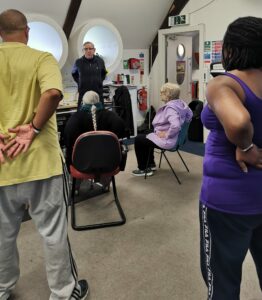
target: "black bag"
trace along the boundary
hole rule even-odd
[[[146,114],[145,119],[142,125],[140,125],[137,129],[138,133],[142,133],[147,134],[153,131],[153,127],[152,122],[156,114],[155,108],[151,105],[149,110],[148,110]]]

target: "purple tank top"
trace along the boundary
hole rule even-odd
[[[218,119],[208,106],[207,104],[202,111],[201,119],[205,127],[210,130],[206,143],[204,160],[203,165],[203,178],[200,196],[200,201],[208,207],[224,212],[244,215],[257,214],[262,214],[262,170],[248,166],[248,173],[244,173],[240,168],[235,159],[235,151],[236,147],[227,139],[223,128]],[[223,75],[228,76],[234,79],[240,84],[244,91],[245,95],[245,100],[244,104],[247,110],[249,111],[254,128],[254,134],[253,141],[258,147],[262,148],[262,99],[257,97],[243,81],[232,73],[224,73]]]

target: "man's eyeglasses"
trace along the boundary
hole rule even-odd
[[[24,27],[22,27],[20,28],[14,29],[14,31],[17,30],[21,31],[19,30],[23,31],[21,30],[25,30],[29,31],[30,29],[30,27],[28,26]]]
[[[93,50],[96,48],[83,48],[84,51]]]

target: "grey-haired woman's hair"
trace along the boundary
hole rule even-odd
[[[168,82],[161,86],[161,88],[160,91],[164,93],[169,100],[174,100],[179,98],[180,92],[180,88],[178,84]]]
[[[92,91],[87,91],[83,96],[83,100],[82,98],[83,104],[95,104],[99,102],[100,101],[99,96],[96,92]]]
[[[98,103],[99,103],[100,99],[98,94],[96,92],[92,91],[87,91],[84,95],[82,100],[83,102],[83,104],[87,104],[92,105],[91,108],[92,119],[94,130],[95,132],[97,129],[96,112],[96,108],[95,104]]]

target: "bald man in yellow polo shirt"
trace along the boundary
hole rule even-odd
[[[75,265],[68,242],[66,209],[68,185],[63,170],[57,134],[55,111],[62,97],[62,85],[61,74],[57,62],[51,54],[33,49],[27,46],[29,35],[29,29],[26,18],[22,13],[16,10],[11,9],[0,13],[0,35],[3,41],[0,45],[0,300],[9,299],[12,291],[19,277],[19,261],[16,240],[24,213],[25,206],[29,206],[29,212],[37,227],[44,241],[47,277],[50,290],[50,300],[69,299],[85,299],[88,292],[88,283],[84,280],[78,281]]]

